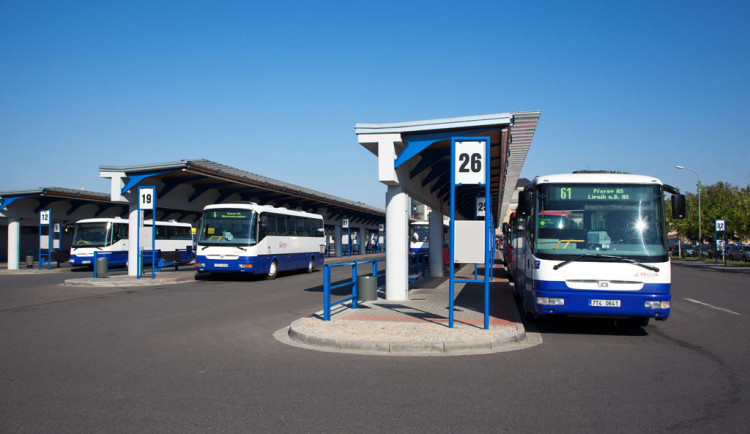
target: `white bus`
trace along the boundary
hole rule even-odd
[[[310,273],[323,264],[325,248],[323,217],[320,215],[251,203],[207,205],[204,209],[198,240],[196,267],[198,272],[237,272],[253,274],[264,274],[269,279],[275,278],[279,271],[303,269]]]
[[[521,242],[519,255],[513,262],[516,291],[527,314],[534,318],[546,315],[588,316],[632,319],[645,326],[651,318],[666,320],[670,314],[671,296],[671,272],[664,213],[664,192],[672,193],[673,218],[683,218],[685,209],[684,198],[673,188],[652,177],[635,175],[594,172],[576,172],[569,174],[536,177],[520,195],[515,219],[521,219],[518,237]]]
[[[428,221],[418,221],[410,223],[411,229],[411,236],[409,250],[410,254],[418,254],[420,253],[429,254],[430,236],[430,227]],[[450,227],[444,222],[443,224],[442,239],[438,241],[442,248],[442,245],[445,241]]]
[[[81,220],[75,223],[73,240],[70,253],[70,262],[72,266],[93,266],[94,252],[107,258],[109,267],[119,267],[127,265],[129,244],[129,220],[118,218],[92,218]],[[191,262],[193,254],[193,245],[192,226],[188,223],[179,223],[175,221],[156,222],[156,238],[155,247],[157,251],[157,259],[161,257],[161,252],[180,250],[180,262]],[[145,220],[141,236],[142,240],[141,247],[150,252],[151,244],[152,220]],[[144,262],[150,263],[150,257],[144,257]]]

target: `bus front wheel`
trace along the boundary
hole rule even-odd
[[[313,258],[310,258],[307,270],[305,271],[309,274],[312,273],[315,269],[315,263]]]
[[[268,275],[267,273],[266,279],[271,280],[275,279],[278,273],[278,268],[277,261],[273,260],[269,268]]]

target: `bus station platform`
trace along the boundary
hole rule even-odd
[[[449,281],[447,277],[422,279],[412,282],[408,301],[388,301],[381,299],[359,303],[357,309],[352,309],[350,304],[340,305],[332,312],[330,321],[323,321],[323,311],[297,320],[288,327],[276,332],[275,337],[282,342],[299,347],[323,351],[362,354],[417,356],[484,354],[522,349],[539,343],[527,338],[523,323],[520,318],[503,267],[496,265],[493,281],[490,285],[490,308],[489,329],[484,329],[484,283],[455,283],[454,328],[449,328]],[[456,274],[463,279],[473,277],[474,266],[464,266]]]

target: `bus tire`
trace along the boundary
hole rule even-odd
[[[278,273],[278,264],[276,260],[274,259],[270,265],[269,268],[268,274],[266,275],[266,279],[268,280],[272,280],[276,278]]]
[[[639,317],[633,319],[633,322],[636,326],[645,327],[649,324],[650,318],[651,317]]]
[[[313,273],[315,269],[315,265],[314,258],[310,258],[308,266],[306,270],[306,273],[311,274],[309,273]]]

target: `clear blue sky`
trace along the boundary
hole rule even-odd
[[[377,181],[377,161],[357,142],[353,127],[356,122],[380,123],[534,110],[543,112],[522,176],[587,169],[610,169],[655,176],[686,191],[695,191],[695,174],[673,168],[678,163],[698,170],[705,185],[723,181],[744,187],[750,172],[750,1],[407,1],[319,1],[301,2],[237,1],[60,1],[0,0],[0,191],[53,186],[108,192],[107,181],[98,177],[98,165],[126,165],[202,158],[383,208],[385,187]]]

